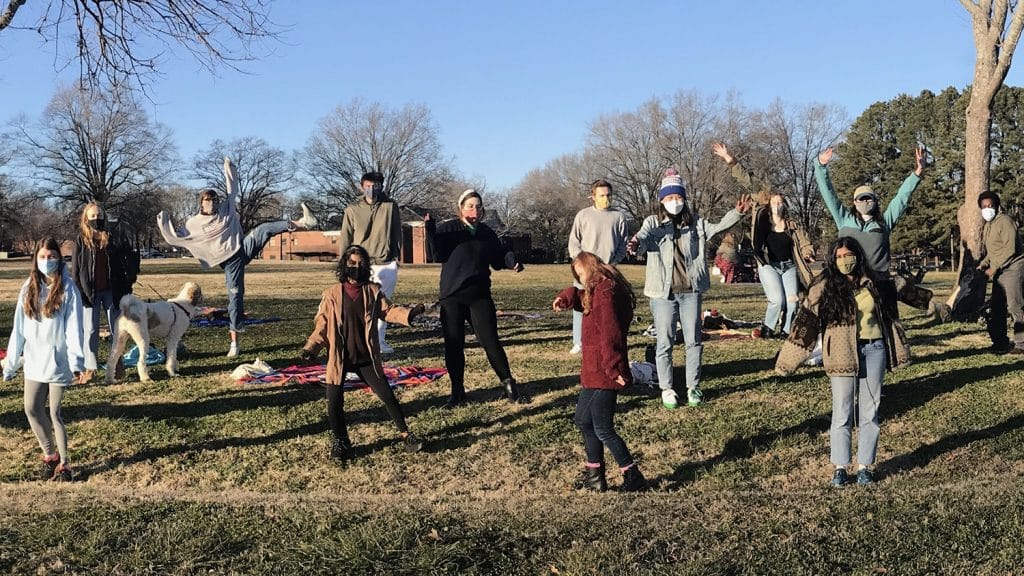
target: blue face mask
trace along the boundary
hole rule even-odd
[[[59,260],[37,259],[37,267],[39,271],[45,275],[50,276],[57,272],[60,262]]]

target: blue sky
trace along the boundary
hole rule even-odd
[[[957,0],[861,0],[854,2],[788,1],[708,2],[637,0],[632,2],[533,0],[511,2],[455,0],[358,2],[325,0],[277,0],[271,16],[288,29],[263,60],[245,64],[246,75],[223,68],[215,78],[179,53],[168,58],[151,88],[151,116],[172,128],[184,162],[213,140],[255,135],[286,151],[303,147],[321,117],[357,97],[399,108],[408,102],[427,105],[439,126],[445,151],[465,175],[485,179],[492,190],[514,185],[524,174],[557,156],[581,149],[589,122],[601,114],[631,110],[653,96],[667,96],[683,88],[713,95],[736,90],[748,106],[764,106],[777,97],[791,103],[825,102],[843,105],[852,119],[872,103],[898,95],[970,84],[975,54],[969,17]],[[54,72],[54,47],[40,44],[33,32],[7,29],[0,35],[0,121],[22,113],[38,115],[60,83],[73,81],[75,71]],[[1020,85],[1020,66],[1006,79],[1008,84]]]

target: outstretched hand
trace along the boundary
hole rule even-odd
[[[732,164],[735,160],[733,156],[728,152],[727,146],[720,142],[716,142],[712,144],[712,153],[721,158],[728,164]]]
[[[922,146],[920,146],[915,149],[915,168],[914,172],[919,178],[927,166],[927,156],[926,149]]]
[[[743,194],[737,201],[735,208],[738,212],[742,214],[746,214],[749,210],[753,204],[753,200],[750,194]]]
[[[826,167],[832,158],[835,150],[831,147],[829,147],[818,155],[818,160],[821,165]]]
[[[552,309],[557,312],[564,311],[569,309],[569,305],[564,299],[560,297],[556,297],[552,304]]]
[[[637,249],[639,245],[639,240],[635,234],[627,243],[626,248],[627,253],[631,256],[637,256]]]

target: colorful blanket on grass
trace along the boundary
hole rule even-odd
[[[192,325],[198,327],[225,327],[229,326],[230,322],[227,316],[227,309],[207,307],[201,310],[199,314],[192,320]],[[246,316],[243,320],[243,325],[254,325],[282,321],[281,317],[255,318],[250,318]]]
[[[242,379],[238,381],[245,384],[274,384],[278,385],[295,384],[320,384],[324,382],[326,375],[326,364],[309,366],[291,366],[266,374]],[[415,366],[398,366],[384,365],[384,373],[391,387],[395,388],[415,386],[432,382],[444,376],[448,372],[443,368],[423,368]],[[348,374],[344,386],[344,390],[368,389],[368,385],[353,374]]]

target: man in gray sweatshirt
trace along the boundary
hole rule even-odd
[[[284,220],[260,224],[243,238],[237,207],[239,192],[237,178],[231,160],[225,156],[224,167],[226,197],[223,202],[217,202],[217,192],[212,189],[203,190],[199,195],[200,213],[187,219],[183,232],[176,231],[169,215],[162,211],[157,216],[158,227],[165,241],[169,245],[187,249],[197,258],[204,269],[217,265],[224,269],[229,300],[228,309],[231,343],[227,357],[236,357],[239,353],[238,334],[243,331],[244,309],[244,278],[245,266],[259,255],[265,245],[275,235],[298,228],[308,229],[316,226],[317,222],[306,205],[302,203],[303,217],[293,221]]]
[[[628,238],[628,227],[624,214],[618,210],[611,207],[613,189],[609,182],[599,179],[591,184],[591,198],[593,205],[579,211],[576,215],[569,235],[568,252],[572,260],[582,251],[593,253],[606,263],[613,265],[618,264],[625,257]],[[578,355],[581,351],[582,321],[582,312],[573,311],[573,345],[569,353]]]
[[[387,197],[384,192],[384,176],[379,172],[369,172],[362,175],[360,185],[363,196],[347,206],[344,212],[339,239],[339,256],[353,243],[362,246],[369,253],[371,265],[371,280],[381,285],[381,290],[388,299],[392,297],[397,283],[398,261],[401,255],[402,228],[398,204]],[[382,318],[377,323],[381,354],[393,354],[393,349],[385,342],[386,322]]]

